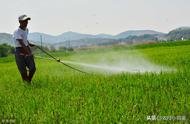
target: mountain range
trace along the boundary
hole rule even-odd
[[[41,41],[41,37],[42,37],[42,41],[47,42],[45,43],[50,43],[50,44],[62,42],[67,41],[79,40],[84,39],[98,38],[103,39],[118,39],[125,38],[129,36],[138,36],[146,34],[158,34],[160,35],[165,33],[163,33],[151,30],[129,30],[131,31],[126,31],[118,34],[118,35],[101,34],[95,35],[88,34],[84,34],[73,32],[66,32],[60,35],[56,36],[54,36],[42,33],[37,32],[33,33],[30,33],[29,36],[29,40],[40,42]]]
[[[96,45],[109,45],[123,43],[127,43],[129,44],[134,43],[138,43],[150,41],[160,41],[173,40],[190,39],[190,27],[181,27],[173,30],[168,33],[164,33],[156,31],[150,30],[131,30],[120,33],[116,35],[102,34],[93,35],[91,34],[83,34],[75,32],[71,32],[71,31],[55,36],[43,33],[38,32],[30,33],[28,39],[29,37],[29,40],[34,42],[38,44],[42,41],[44,46],[53,46],[57,48],[60,47],[80,47]],[[0,44],[5,43],[12,45],[13,45],[12,39],[12,35],[7,33],[0,33]]]
[[[13,44],[12,39],[12,35],[7,33],[0,33],[0,44],[6,43],[7,44],[12,45]]]

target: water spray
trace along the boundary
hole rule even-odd
[[[53,60],[55,60],[60,63],[61,63],[70,68],[83,73],[88,73],[83,71],[82,71],[78,69],[74,68],[71,66],[69,65],[77,65],[90,68],[93,68],[99,71],[109,71],[111,73],[130,72],[128,73],[139,73],[152,72],[157,73],[165,71],[173,71],[174,69],[167,68],[162,66],[159,66],[152,64],[145,60],[139,57],[137,57],[134,59],[129,58],[127,61],[121,61],[117,59],[117,63],[113,64],[104,63],[104,62],[100,64],[83,63],[79,62],[71,61],[66,60],[62,61],[61,60],[56,58],[47,52],[43,49],[41,47],[37,46],[40,50],[49,56],[50,58],[35,56],[42,59]],[[134,63],[137,62],[139,62],[138,63]],[[140,65],[139,63],[140,62]]]

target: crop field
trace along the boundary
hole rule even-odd
[[[52,55],[64,61],[68,64],[89,73],[90,74],[84,74],[71,69],[59,63],[48,59],[48,56],[42,53],[37,54],[35,59],[37,69],[31,85],[24,84],[17,69],[13,54],[5,58],[0,58],[0,119],[3,120],[14,119],[15,123],[21,123],[25,124],[34,123],[51,123],[86,124],[93,123],[97,124],[101,123],[103,124],[116,123],[120,124],[145,123],[190,123],[190,41],[180,42],[163,43],[132,46],[116,46],[105,48],[94,48],[74,51],[72,52],[51,52]],[[46,59],[37,58],[37,56],[41,56]]]

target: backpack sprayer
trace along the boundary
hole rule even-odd
[[[39,46],[35,45],[35,46],[47,55],[57,62],[62,64],[72,69],[82,73],[88,74],[90,74],[86,72],[73,67],[63,62],[59,59],[56,58],[52,55]]]

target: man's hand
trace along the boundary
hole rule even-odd
[[[30,48],[26,47],[22,47],[24,48],[24,52],[25,56],[32,56],[32,52],[31,52]]]
[[[26,56],[31,56],[32,54],[32,53],[29,47],[25,46],[25,44],[24,44],[22,39],[17,39],[21,45],[23,49],[22,54],[24,54]],[[30,44],[29,43],[29,45],[30,45]]]

